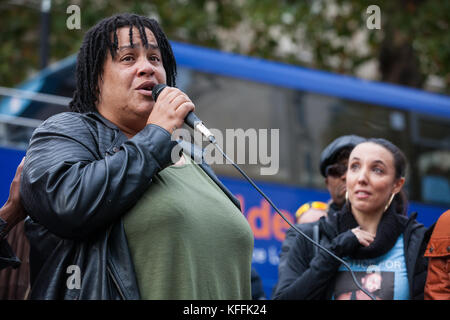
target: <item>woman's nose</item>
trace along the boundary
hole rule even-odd
[[[138,74],[139,76],[152,75],[155,71],[153,64],[145,57],[140,57],[138,63]]]
[[[365,169],[364,167],[359,171],[358,176],[358,182],[361,183],[366,183],[367,181],[367,169]]]

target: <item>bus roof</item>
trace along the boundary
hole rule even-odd
[[[402,86],[373,81],[369,81],[350,76],[342,75],[251,57],[235,54],[178,42],[171,41],[178,65],[200,71],[248,80],[283,87],[301,90],[363,102],[441,117],[450,118],[450,97],[445,95],[437,94]],[[64,78],[75,71],[76,55],[72,55],[46,68],[18,87],[21,89],[41,92],[46,82]],[[11,115],[20,115],[30,105],[29,101],[15,98],[5,98],[0,104],[0,113]]]

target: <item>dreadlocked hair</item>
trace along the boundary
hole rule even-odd
[[[72,100],[69,104],[70,111],[81,113],[97,111],[96,105],[99,99],[99,79],[101,79],[103,72],[103,67],[106,60],[108,49],[113,59],[118,51],[118,44],[117,29],[124,27],[129,26],[129,30],[130,46],[134,47],[133,40],[133,27],[137,29],[143,45],[148,49],[148,40],[144,29],[147,28],[153,32],[160,50],[162,57],[163,66],[166,73],[167,85],[172,86],[176,85],[175,80],[177,72],[175,58],[169,41],[156,20],[134,14],[123,13],[102,20],[93,27],[88,30],[84,38],[77,57],[76,74],[76,88]]]

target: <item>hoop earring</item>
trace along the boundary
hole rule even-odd
[[[384,209],[385,212],[387,209],[388,209],[392,202],[394,197],[396,194],[394,193],[393,192],[387,204]]]
[[[346,191],[345,194],[345,201],[347,204],[349,200],[348,199],[348,191]]]

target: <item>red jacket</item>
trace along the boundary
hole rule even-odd
[[[436,224],[426,250],[425,257],[429,257],[428,273],[425,288],[424,296],[425,300],[450,300],[450,210],[448,210],[441,215]]]

